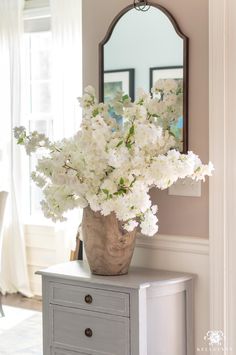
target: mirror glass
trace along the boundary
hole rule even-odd
[[[105,38],[100,45],[100,100],[105,102],[113,98],[117,91],[122,91],[135,101],[137,89],[140,88],[151,92],[151,88],[158,79],[174,79],[184,89],[183,94],[183,98],[182,113],[172,130],[182,142],[182,151],[187,151],[187,138],[186,134],[187,118],[187,91],[186,79],[187,72],[186,68],[187,60],[187,39],[180,31],[177,24],[171,15],[167,11],[151,5],[149,10],[145,12],[139,11],[130,7],[118,15],[111,25]]]

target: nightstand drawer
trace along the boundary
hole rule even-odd
[[[52,348],[51,355],[89,355],[84,353],[78,352],[76,350],[76,352],[65,349],[54,348],[53,350]]]
[[[53,329],[51,336],[50,342],[52,346],[58,349],[63,348],[81,353],[96,355],[129,355],[129,318],[105,314],[66,307],[51,305],[50,308],[50,321],[51,319],[50,329]]]
[[[52,283],[50,293],[50,303],[73,307],[99,312],[118,315],[125,316],[129,317],[129,294],[109,291],[100,289],[82,287],[78,286],[68,285],[57,283]]]

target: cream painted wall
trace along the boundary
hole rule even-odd
[[[177,21],[181,29],[190,38],[189,66],[190,70],[189,95],[189,149],[200,155],[203,161],[207,163],[208,157],[208,49],[208,0],[160,0],[155,2],[165,7],[170,11]],[[209,217],[208,206],[209,200],[208,187],[208,183],[202,184],[202,195],[200,198],[196,197],[186,197],[168,196],[166,191],[161,192],[157,191],[152,191],[152,196],[159,206],[160,234],[195,236],[203,238],[208,238],[208,221]],[[98,88],[98,44],[104,37],[108,27],[116,14],[126,6],[133,2],[130,0],[83,0],[83,76],[84,86],[91,84]]]

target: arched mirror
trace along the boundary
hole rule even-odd
[[[174,134],[182,141],[181,151],[186,152],[188,148],[188,118],[188,38],[181,32],[177,23],[171,14],[163,7],[153,3],[148,3],[138,0],[136,7],[132,4],[121,11],[115,18],[111,24],[104,39],[99,46],[99,55],[100,67],[99,76],[100,101],[104,102],[113,98],[117,91],[122,91],[135,100],[137,89],[140,88],[151,92],[151,88],[158,79],[174,79],[183,91],[182,113],[171,129]]]

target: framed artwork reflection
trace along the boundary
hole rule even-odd
[[[172,79],[176,81],[178,85],[183,87],[183,76],[184,74],[183,70],[183,66],[170,66],[166,67],[156,67],[150,68],[150,91],[151,93],[151,89],[157,80],[161,79],[165,80],[166,79]],[[183,151],[184,137],[186,136],[184,133],[187,129],[184,117],[185,117],[184,113],[184,109],[185,105],[183,100],[183,108],[182,113],[176,122],[171,125],[170,129],[176,138],[180,140],[181,144],[180,151]]]
[[[114,98],[114,97],[118,91],[122,91],[126,94],[128,94],[131,98],[133,102],[134,100],[134,90],[135,70],[133,69],[120,69],[118,70],[114,70],[104,71],[104,94],[103,101],[106,102]]]
[[[156,67],[150,68],[150,90],[155,82],[160,79],[170,79],[181,80],[183,83],[183,66],[169,66],[165,67]]]
[[[135,70],[133,69],[122,69],[118,70],[113,70],[105,71],[104,74],[104,93],[103,102],[105,103],[113,99],[117,93],[121,91],[130,96],[132,101],[134,101],[134,80]],[[118,124],[122,125],[123,124],[123,120],[122,116],[116,114],[113,107],[109,105],[109,112],[111,116],[112,117],[116,120]]]

